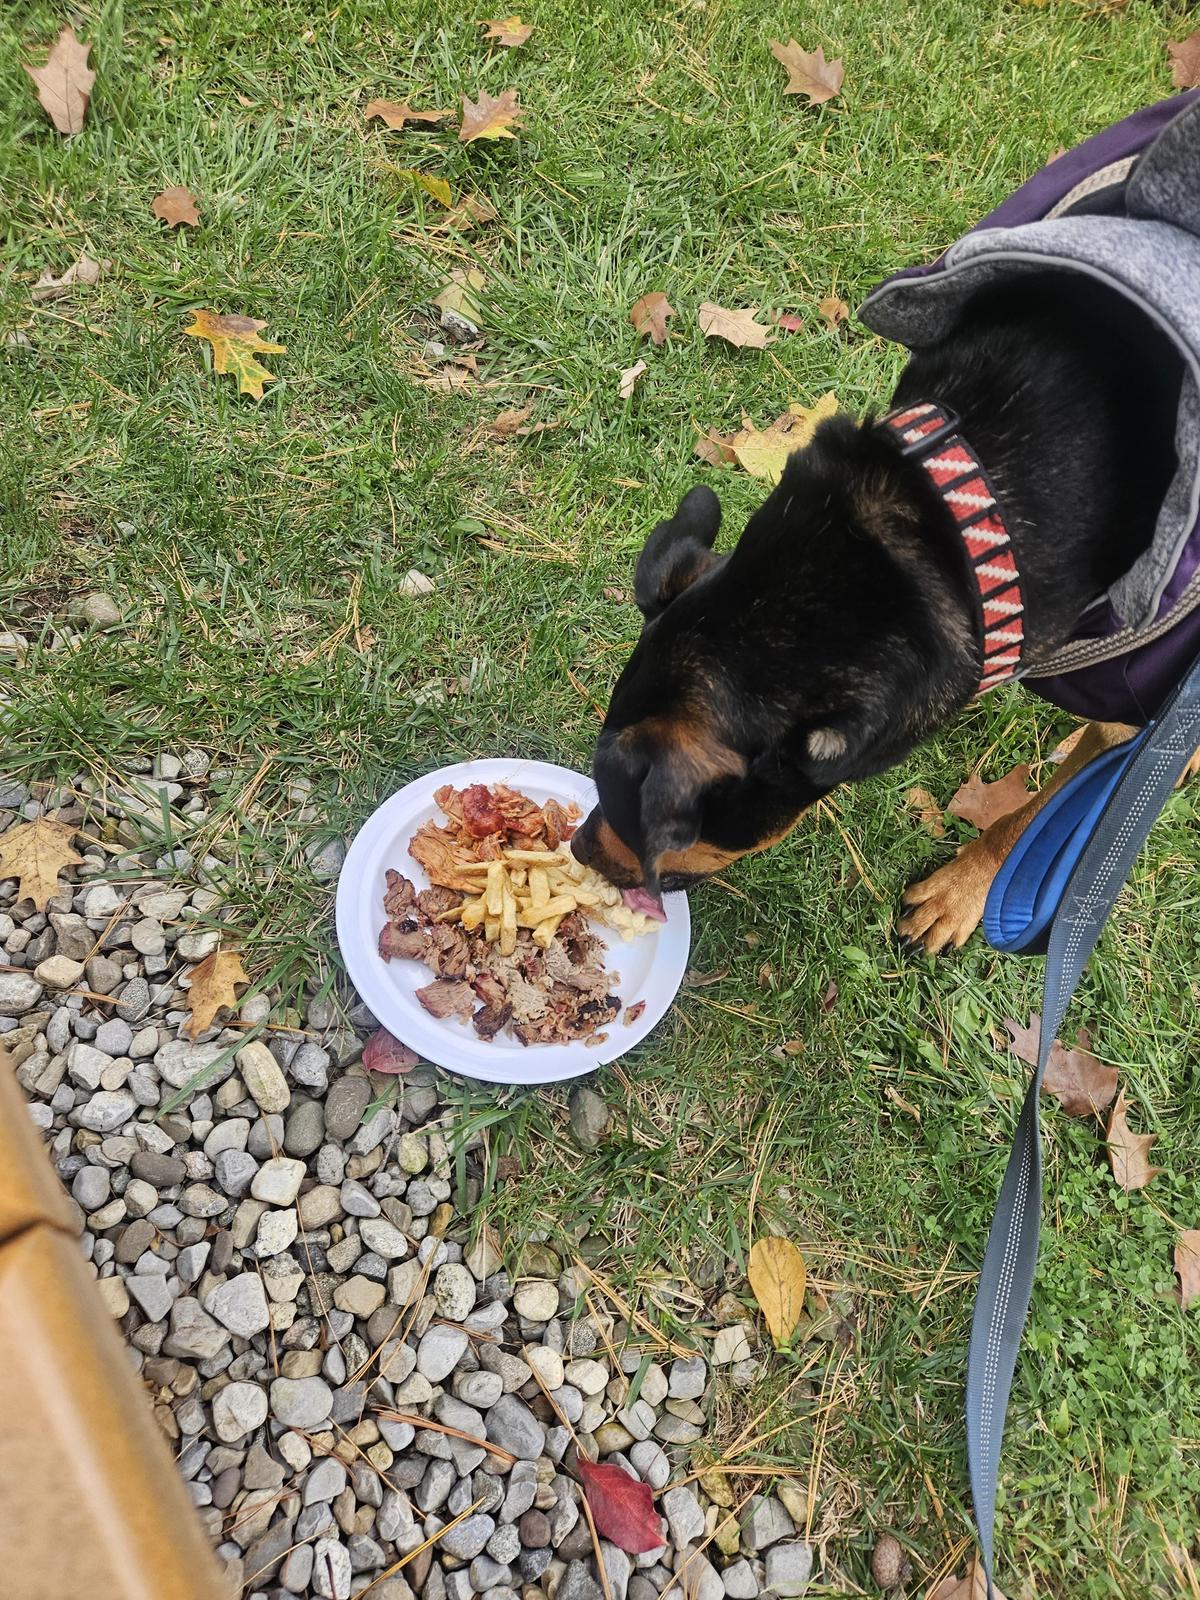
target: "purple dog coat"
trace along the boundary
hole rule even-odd
[[[1083,718],[1139,724],[1151,718],[1200,653],[1200,89],[1145,107],[1044,167],[932,263],[904,270],[871,292],[859,313],[866,326],[911,348],[934,342],[951,327],[961,303],[980,286],[1017,272],[1053,267],[1083,272],[1121,291],[1171,335],[1185,360],[1176,434],[1177,470],[1162,505],[1151,545],[1083,616],[1072,639],[1046,657],[1023,663],[1021,677],[1039,695]]]

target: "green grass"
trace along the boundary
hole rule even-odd
[[[858,329],[840,339],[822,328],[815,305],[832,290],[854,304],[885,273],[939,250],[1048,157],[1170,88],[1163,40],[1189,31],[1186,10],[1135,0],[1117,16],[969,0],[783,9],[748,0],[638,7],[537,0],[529,45],[489,56],[470,15],[432,1],[102,0],[72,10],[99,72],[86,132],[68,143],[50,132],[19,66],[53,38],[65,14],[40,0],[11,0],[0,17],[0,190],[4,198],[0,333],[21,328],[33,346],[0,352],[0,624],[30,641],[22,666],[2,660],[5,768],[28,776],[109,779],[132,759],[198,744],[224,769],[202,824],[171,821],[172,843],[214,847],[256,967],[290,996],[336,972],[328,890],[307,871],[305,846],[352,830],[380,799],[421,770],[463,757],[521,753],[585,766],[601,704],[638,629],[632,607],[613,601],[651,524],[698,478],[716,484],[735,532],[762,488],[693,460],[694,421],[726,427],[834,389],[849,409],[885,402],[900,356]],[[866,1593],[875,1531],[896,1528],[922,1574],[937,1572],[968,1528],[959,1403],[972,1285],[1024,1077],[992,1041],[1001,1017],[1036,1007],[1038,969],[972,946],[944,963],[899,954],[892,915],[903,882],[947,854],[903,806],[913,783],[946,798],[985,751],[989,776],[1050,747],[1067,723],[1015,691],[976,707],[903,769],[836,799],[783,846],[693,895],[694,968],[719,980],[685,990],[669,1022],[602,1087],[619,1112],[615,1138],[586,1156],[568,1142],[563,1096],[448,1089],[456,1124],[485,1133],[489,1175],[480,1209],[512,1251],[537,1230],[582,1250],[657,1323],[685,1335],[717,1288],[738,1288],[751,1239],[768,1225],[790,1232],[854,1326],[853,1342],[805,1342],[713,1415],[714,1450],[761,1415],[746,1466],[793,1461],[814,1485],[813,1532],[826,1546],[816,1594]],[[1195,796],[1174,799],[1082,984],[1071,1023],[1089,1022],[1167,1170],[1140,1196],[1114,1189],[1093,1126],[1047,1114],[1047,1219],[1031,1324],[1015,1385],[1002,1490],[1000,1579],[1009,1597],[1182,1595],[1163,1541],[1191,1541],[1200,1477],[1200,1339],[1171,1296],[1176,1228],[1197,1225]],[[481,388],[446,395],[413,380],[434,327],[427,303],[455,266],[488,274]],[[451,131],[387,133],[360,115],[375,94],[438,106],[513,85],[529,114],[518,141],[460,147]],[[266,318],[277,381],[259,405],[238,397],[181,329],[196,306]],[[764,353],[731,352],[700,337],[694,309],[702,300],[800,310],[808,327]],[[819,112],[785,100],[767,41],[792,35],[847,59],[845,95]],[[385,170],[386,163],[433,173],[495,205],[499,221],[471,234],[447,232],[440,208]],[[119,597],[128,625],[57,649],[56,628],[69,596],[93,587]],[[47,265],[60,273],[82,249],[115,265],[96,289],[32,308],[28,284]],[[626,313],[654,287],[677,308],[667,347],[640,349]],[[202,227],[168,235],[148,211],[158,189],[178,182],[200,196]],[[555,430],[501,445],[484,425],[505,406],[528,406]],[[617,373],[643,354],[651,367],[631,404],[617,400]],[[397,596],[413,566],[436,579],[427,600]],[[315,821],[291,786],[311,778]]]

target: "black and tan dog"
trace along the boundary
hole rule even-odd
[[[637,565],[634,592],[645,626],[613,694],[593,763],[600,803],[576,835],[576,855],[624,887],[683,888],[784,837],[817,797],[900,762],[1004,671],[991,667],[988,597],[964,552],[964,530],[928,463],[908,454],[902,429],[837,417],[822,425],[726,555],[714,552],[721,507],[710,488],[694,487],[649,537]],[[902,419],[941,407],[987,471],[1020,587],[1020,627],[1028,658],[1045,657],[1073,635],[1082,615],[1148,545],[1177,462],[1173,440],[1184,367],[1174,342],[1116,292],[1081,275],[1048,271],[970,297],[945,336],[911,356],[892,401]],[[902,932],[933,950],[963,943],[980,920],[989,882],[1048,789],[962,849],[955,860],[909,890]],[[1054,782],[1130,731],[1128,727],[1094,722]],[[988,495],[959,495],[975,511]]]

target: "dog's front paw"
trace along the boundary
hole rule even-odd
[[[905,939],[935,954],[951,946],[960,948],[980,923],[997,864],[989,851],[979,848],[982,840],[975,840],[963,847],[954,860],[906,890],[903,899],[909,909],[898,924],[899,931]]]

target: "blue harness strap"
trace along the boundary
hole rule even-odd
[[[1200,660],[1196,661],[1153,722],[1127,743],[1103,754],[1069,780],[1031,821],[993,883],[984,916],[985,935],[998,949],[1046,954],[1039,1058],[1021,1110],[980,1273],[967,1362],[966,1425],[969,1477],[989,1600],[994,1600],[994,1512],[1003,1431],[1008,1399],[1029,1304],[1038,1254],[1042,1187],[1039,1099],[1049,1054],[1077,982],[1123,884],[1156,819],[1200,741]]]

